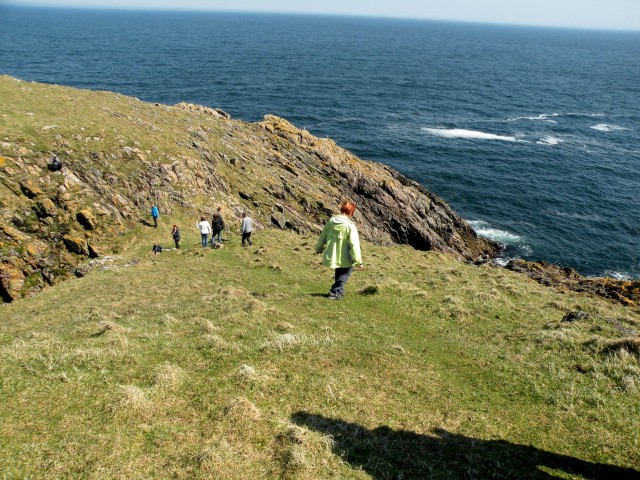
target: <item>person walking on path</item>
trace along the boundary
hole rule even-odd
[[[202,243],[202,247],[207,247],[209,234],[211,233],[211,226],[204,216],[201,216],[201,222],[197,223],[197,227],[201,234]]]
[[[246,212],[242,212],[242,217],[241,231],[242,237],[242,247],[245,247],[247,242],[248,245],[252,245],[251,235],[253,228],[253,222]]]
[[[317,254],[323,253],[323,265],[335,270],[334,275],[334,282],[327,298],[331,300],[339,300],[344,298],[344,288],[347,281],[353,272],[354,267],[363,268],[358,232],[356,226],[351,219],[356,209],[355,204],[346,200],[341,206],[340,214],[332,217],[325,225],[318,239],[315,249]]]
[[[154,204],[151,209],[151,215],[154,222],[154,228],[157,228],[158,226],[159,210],[157,205],[155,204]]]
[[[214,214],[212,220],[212,245],[215,241],[217,235],[217,242],[222,243],[221,233],[224,229],[224,224],[222,216],[220,210]]]
[[[222,207],[218,207],[217,212],[217,214],[219,218],[221,228],[218,237],[218,241],[221,242],[223,241],[222,237],[222,233],[225,229],[225,225],[222,213]]]
[[[181,238],[180,236],[180,232],[178,226],[174,224],[172,230],[172,237],[174,240],[176,249],[180,249],[180,247],[179,243]]]

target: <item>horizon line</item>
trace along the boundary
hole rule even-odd
[[[640,27],[636,29],[630,28],[574,26],[558,25],[514,23],[454,19],[384,15],[348,13],[322,12],[308,12],[261,10],[248,10],[177,7],[135,7],[99,5],[95,6],[91,5],[82,6],[78,5],[54,5],[14,3],[10,0],[4,3],[5,7],[45,9],[54,10],[76,10],[122,12],[148,12],[221,13],[300,16],[319,17],[382,19],[421,22],[450,23],[484,26],[491,26],[525,28],[582,31],[628,33],[640,33]],[[0,4],[0,11],[3,5]]]

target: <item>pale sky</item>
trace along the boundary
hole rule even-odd
[[[95,0],[0,0],[0,4],[77,7],[92,8],[119,8],[207,10],[300,13],[313,13],[443,20],[582,28],[640,30],[640,0],[324,0],[320,1],[300,0]]]

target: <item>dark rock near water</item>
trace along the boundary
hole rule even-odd
[[[505,268],[527,275],[543,285],[563,290],[568,290],[596,295],[607,298],[627,306],[636,306],[640,304],[640,281],[617,280],[610,278],[595,278],[583,276],[573,269],[559,266],[542,261],[530,262],[518,259],[509,262]]]

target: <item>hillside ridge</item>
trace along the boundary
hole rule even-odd
[[[149,103],[111,92],[97,92],[23,81],[3,75],[0,79],[2,137],[0,143],[0,295],[5,302],[27,296],[74,274],[80,263],[110,251],[110,239],[147,220],[151,204],[158,203],[162,215],[179,210],[194,216],[210,215],[214,208],[222,205],[233,218],[248,209],[260,228],[273,227],[302,233],[317,232],[343,199],[354,199],[359,209],[356,218],[362,238],[380,245],[407,244],[417,249],[447,252],[467,261],[496,255],[500,245],[479,237],[443,200],[386,165],[361,160],[329,139],[320,139],[279,117],[267,115],[262,122],[252,123],[232,119],[222,110],[184,103],[173,106]],[[64,166],[58,173],[46,169],[52,153],[57,153]]]

